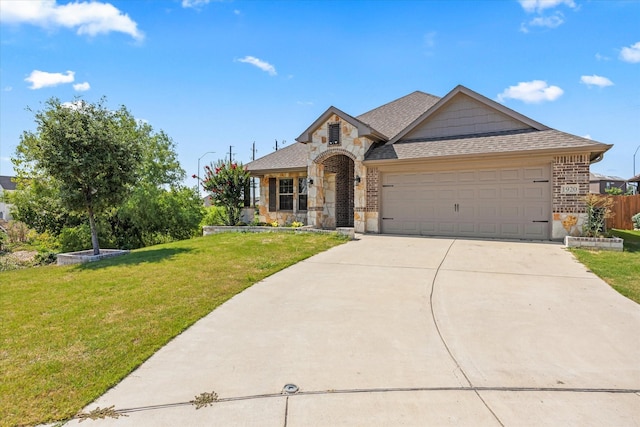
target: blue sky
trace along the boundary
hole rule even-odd
[[[39,109],[52,95],[68,102],[78,95],[91,102],[106,95],[110,107],[125,105],[135,116],[168,133],[175,142],[188,185],[194,185],[199,157],[202,165],[226,156],[232,144],[235,161],[250,162],[253,141],[260,157],[273,151],[276,140],[289,144],[331,105],[355,116],[417,90],[443,97],[459,83],[552,128],[614,145],[602,161],[593,165],[591,171],[628,178],[633,174],[633,155],[640,142],[640,1],[537,0],[449,1],[209,1],[205,0],[68,2],[1,0],[0,9],[0,175],[13,175],[10,159],[24,130],[34,130],[33,114],[25,108]],[[640,150],[634,168],[640,174]]]

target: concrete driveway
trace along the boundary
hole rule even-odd
[[[364,235],[349,243],[320,254],[272,276],[233,298],[167,345],[112,390],[84,410],[114,406],[123,416],[82,423],[91,426],[379,426],[472,425],[477,426],[640,425],[640,306],[616,293],[557,244],[402,237]],[[220,400],[199,409],[189,401],[205,403],[214,391]],[[282,393],[286,384],[297,385],[298,393]]]

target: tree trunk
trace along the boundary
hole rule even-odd
[[[93,255],[99,255],[100,251],[96,226],[94,216],[93,208],[89,205],[87,209],[88,213],[90,226],[93,251]]]

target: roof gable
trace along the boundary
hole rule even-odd
[[[367,136],[375,140],[386,140],[385,136],[375,129],[352,116],[342,111],[335,107],[331,106],[302,133],[296,140],[301,143],[308,143],[312,141],[313,132],[316,130],[331,118],[335,114],[355,127],[358,131],[358,137]]]
[[[483,96],[463,86],[459,85],[417,118],[387,143],[392,144],[400,140],[423,140],[433,138],[451,137],[498,132],[533,130],[548,130],[548,127]]]
[[[357,119],[369,125],[385,135],[387,140],[391,139],[407,127],[417,118],[439,101],[439,97],[419,91],[414,91],[412,93],[357,116]]]

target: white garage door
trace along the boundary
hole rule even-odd
[[[550,167],[546,165],[537,167],[501,168],[460,171],[409,173],[385,173],[382,177],[382,232],[392,234],[412,234],[454,236],[532,239],[548,239],[551,212]]]

